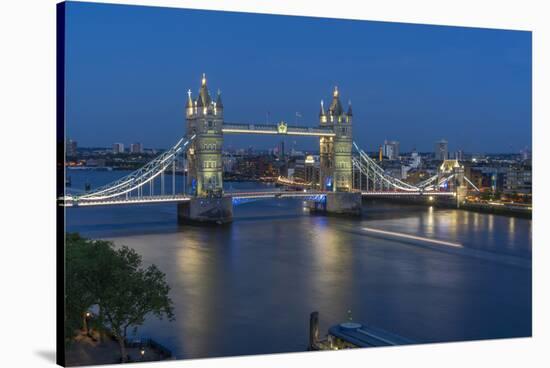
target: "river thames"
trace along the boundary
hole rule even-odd
[[[234,222],[227,226],[203,227],[177,224],[175,204],[165,204],[87,208],[67,208],[66,215],[67,232],[78,232],[87,237],[112,240],[116,245],[128,245],[142,255],[146,264],[154,263],[166,274],[174,304],[175,321],[149,319],[137,330],[137,336],[151,337],[171,350],[178,359],[267,353],[306,351],[308,342],[309,313],[316,310],[320,313],[321,336],[331,326],[347,319],[350,309],[354,321],[372,325],[421,343],[531,336],[532,306],[531,286],[532,220],[451,209],[391,204],[373,201],[363,202],[363,216],[359,219],[310,215],[300,199],[283,199],[245,203],[234,207]],[[95,188],[125,174],[121,172],[70,170],[73,192],[81,191],[87,181]],[[368,229],[400,233],[455,243],[459,246],[431,243],[372,232]],[[267,185],[255,183],[226,183],[226,190],[263,189]],[[176,180],[181,187],[181,176]]]

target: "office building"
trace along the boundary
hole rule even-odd
[[[388,158],[390,160],[395,160],[399,158],[399,142],[397,141],[391,141],[385,140],[384,143],[383,148],[383,152],[384,156]]]
[[[130,153],[135,154],[139,154],[143,153],[143,145],[140,143],[132,143],[130,147]]]
[[[505,193],[517,193],[528,194],[532,193],[532,171],[530,166],[520,165],[522,166],[510,166],[507,171],[504,179],[504,183],[503,188]]]
[[[122,143],[114,143],[113,146],[113,153],[116,154],[124,153],[124,144]]]
[[[448,159],[448,142],[443,139],[437,142],[436,141],[434,153],[435,153],[435,159],[438,160],[442,161]]]
[[[69,157],[73,157],[77,155],[77,142],[71,139],[69,139],[66,143],[66,156]]]

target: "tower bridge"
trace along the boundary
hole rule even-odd
[[[231,221],[234,204],[257,199],[270,198],[299,198],[308,200],[312,211],[357,215],[361,213],[361,196],[420,196],[424,195],[449,196],[464,196],[467,185],[474,186],[464,175],[464,168],[455,160],[445,161],[436,175],[416,185],[409,184],[388,174],[352,140],[353,115],[351,103],[344,109],[340,101],[339,91],[335,86],[331,102],[327,109],[321,99],[318,127],[290,125],[283,121],[276,124],[249,124],[224,122],[224,108],[220,90],[213,99],[208,89],[206,77],[203,73],[198,96],[193,98],[190,89],[185,107],[186,123],[186,134],[171,148],[141,168],[114,182],[81,195],[61,197],[61,204],[68,207],[81,206],[95,206],[124,205],[172,202],[178,205],[178,217],[182,220],[223,223]],[[255,192],[224,192],[222,156],[223,138],[227,134],[249,134],[307,136],[318,137],[320,146],[320,170],[318,190]],[[187,169],[184,173],[183,188],[176,188],[175,178],[177,161],[187,163]],[[171,190],[167,190],[167,181],[172,180]],[[155,182],[160,182],[160,189],[155,190]],[[451,190],[440,190],[444,187]]]

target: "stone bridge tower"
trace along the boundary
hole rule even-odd
[[[458,160],[444,160],[440,166],[438,172],[438,184],[445,177],[452,174],[453,178],[447,182],[447,189],[451,191],[455,192],[456,198],[456,203],[458,208],[463,203],[467,194],[467,186],[466,182],[464,178],[464,166],[460,164]]]
[[[212,99],[208,90],[206,76],[203,74],[198,96],[193,100],[189,89],[186,107],[186,115],[187,127],[186,134],[188,138],[196,133],[196,137],[190,145],[187,155],[188,169],[187,183],[188,193],[200,197],[219,197],[223,194],[222,163],[222,155],[223,135],[222,131],[223,121],[223,106],[219,90],[215,101]]]
[[[344,113],[339,97],[339,92],[337,87],[335,87],[332,101],[326,112],[322,100],[319,117],[320,121],[320,126],[326,128],[331,128],[335,133],[335,137],[320,137],[320,186],[321,190],[340,192],[348,192],[352,190],[352,116],[351,102],[349,104],[348,111]]]
[[[186,106],[186,138],[197,135],[188,148],[187,153],[188,172],[186,185],[187,193],[194,197],[187,201],[179,203],[177,209],[179,222],[193,222],[223,224],[231,222],[233,213],[232,198],[223,196],[222,161],[223,129],[223,106],[219,90],[215,102],[211,97],[207,87],[207,77],[203,74],[198,96],[194,101],[189,90]]]

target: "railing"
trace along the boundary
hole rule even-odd
[[[172,352],[167,348],[161,344],[150,338],[135,338],[133,339],[125,339],[125,346],[129,348],[136,348],[140,349],[149,348],[153,350],[163,359],[168,359],[172,357]]]

